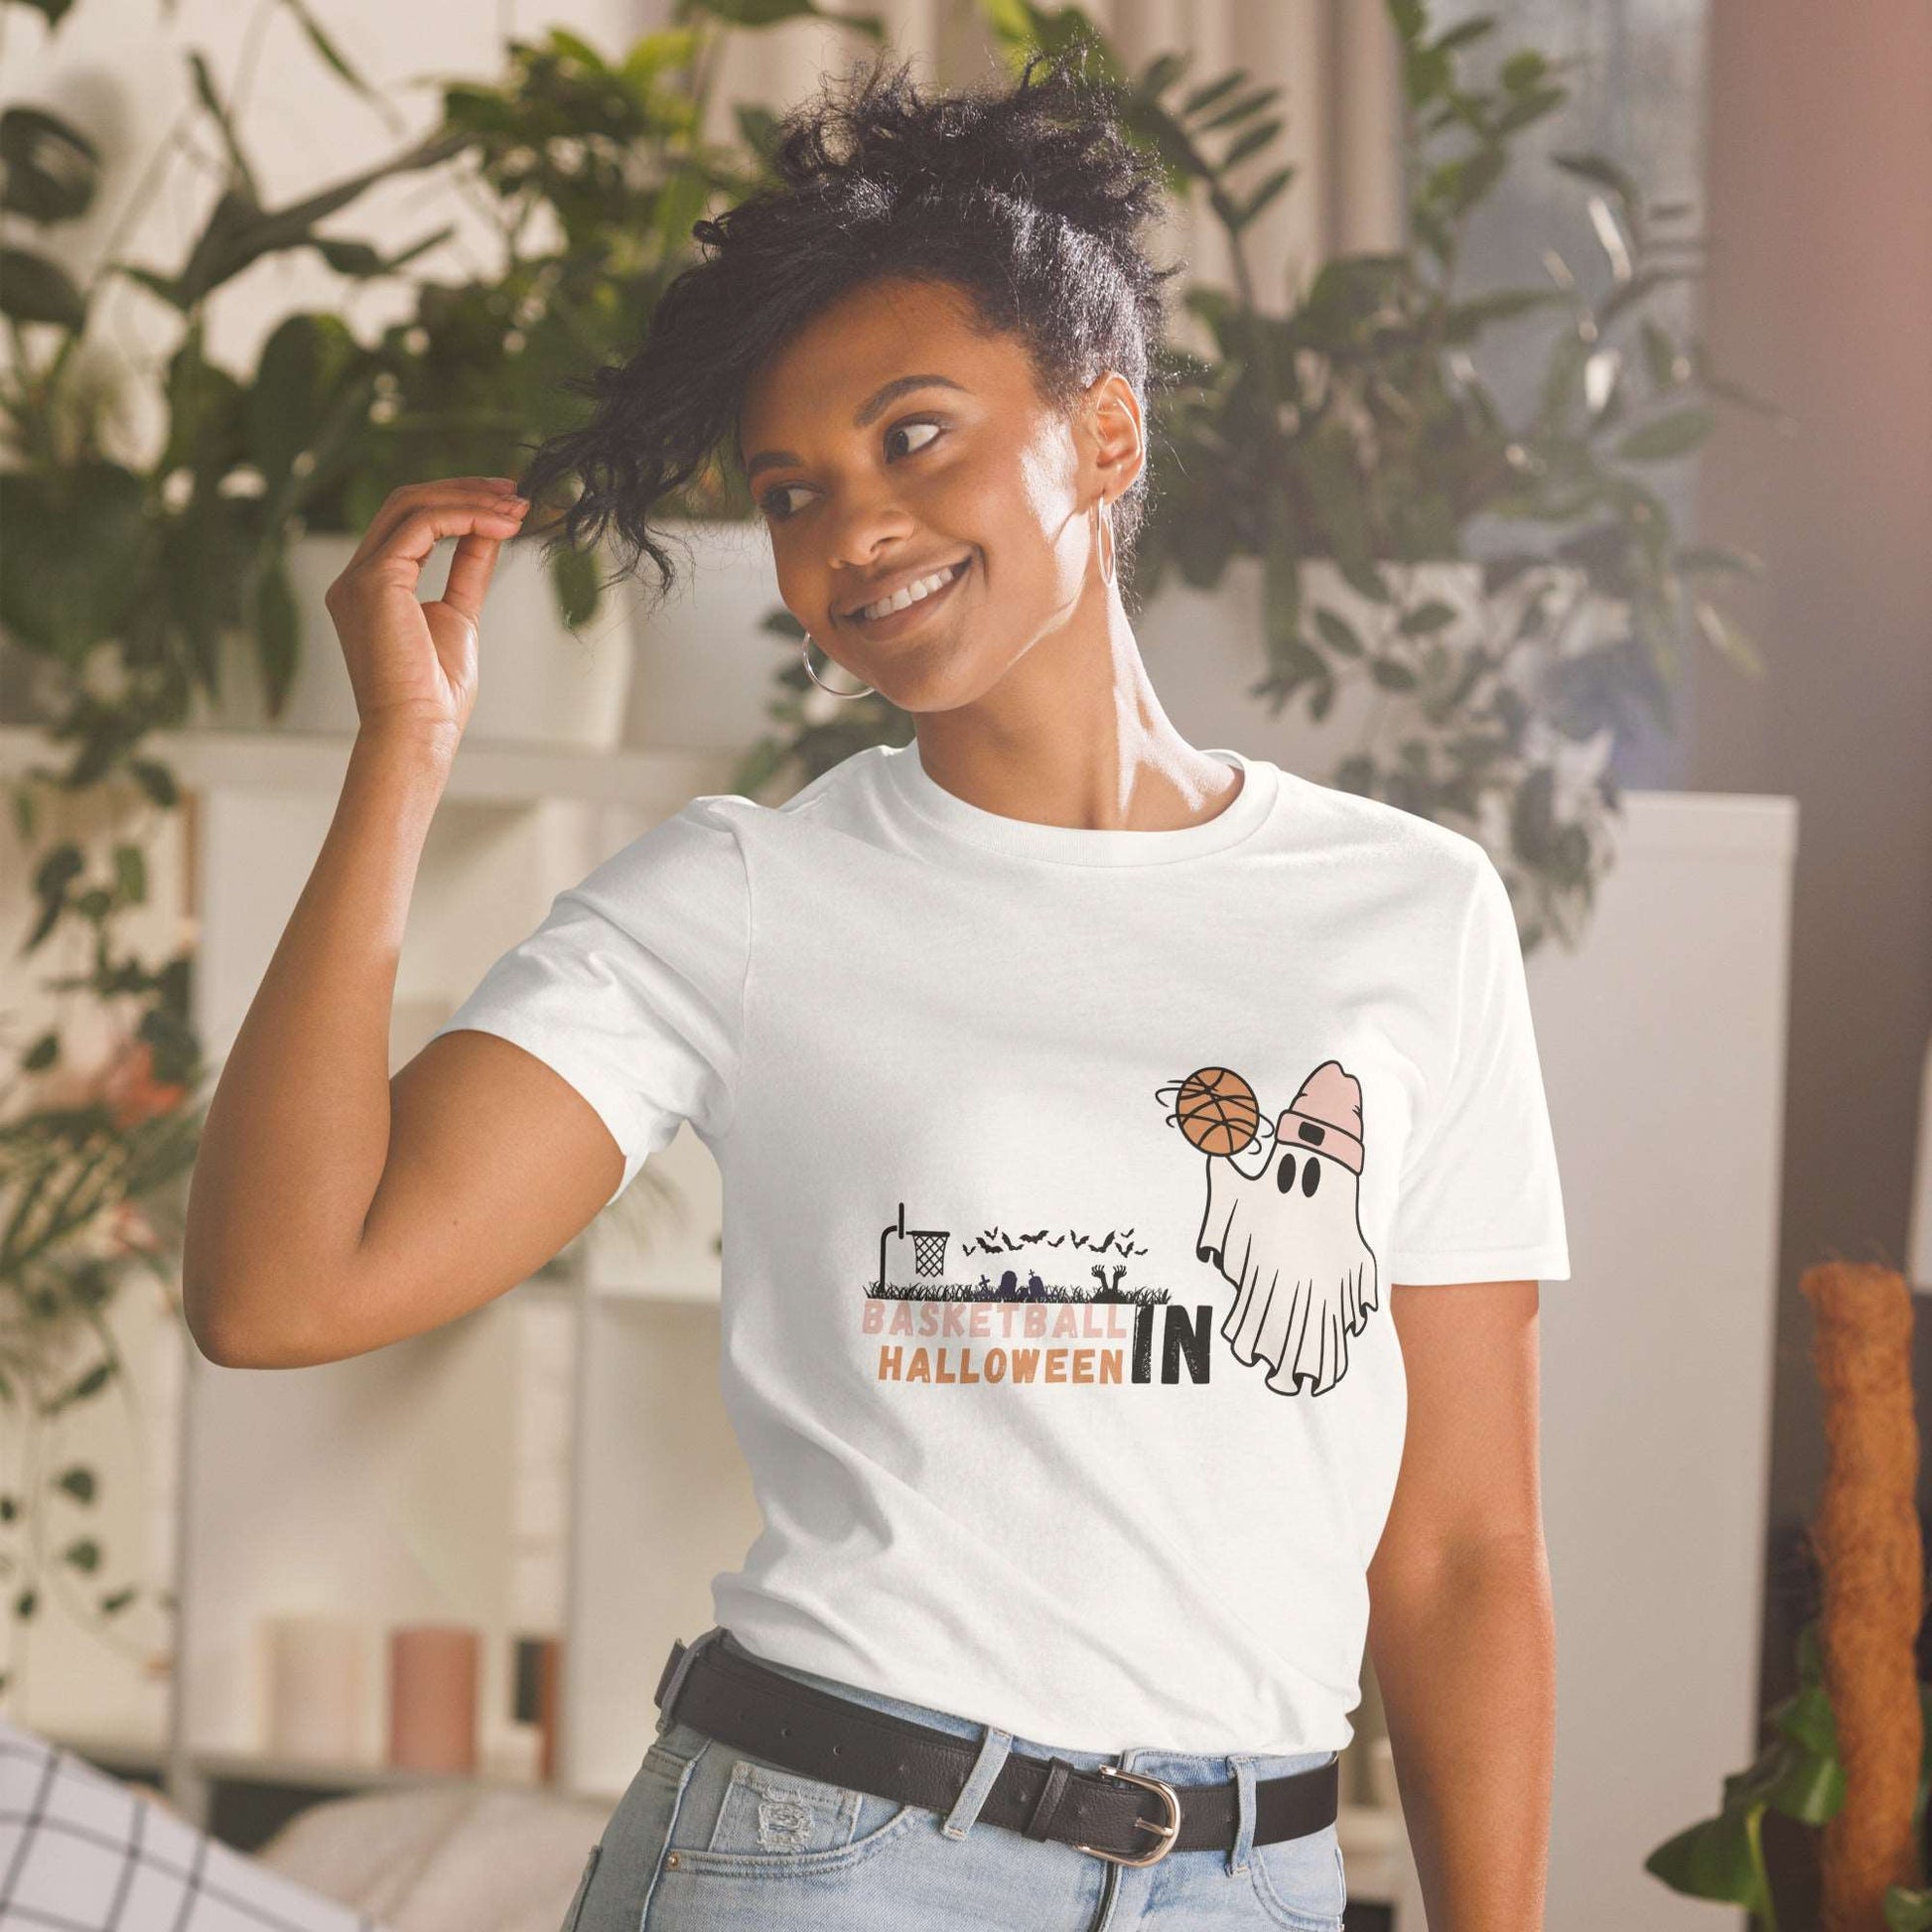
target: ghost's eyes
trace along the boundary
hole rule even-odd
[[[1293,1152],[1284,1153],[1277,1171],[1278,1190],[1285,1194],[1294,1190],[1296,1179],[1296,1161]],[[1319,1183],[1320,1162],[1311,1157],[1305,1161],[1302,1176],[1302,1191],[1306,1197],[1312,1197]]]

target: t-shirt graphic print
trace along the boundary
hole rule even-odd
[[[1129,1281],[1133,1261],[1147,1252],[1129,1228],[1108,1228],[1097,1236],[1076,1227],[1053,1226],[1015,1231],[996,1223],[971,1231],[906,1226],[902,1200],[895,1220],[881,1231],[878,1277],[869,1284],[860,1326],[866,1335],[880,1337],[877,1379],[967,1388],[1008,1384],[1017,1389],[1151,1382],[1155,1314],[1170,1298],[1167,1290]],[[1181,1342],[1198,1361],[1199,1338],[1187,1332]]]
[[[1365,1158],[1360,1084],[1331,1058],[1312,1070],[1262,1140],[1263,1123],[1254,1091],[1238,1072],[1222,1067],[1199,1068],[1178,1086],[1173,1117],[1189,1143],[1206,1157],[1205,1206],[1195,1246],[1199,1259],[1212,1263],[1237,1290],[1221,1329],[1237,1362],[1268,1366],[1267,1387],[1282,1395],[1321,1394],[1333,1388],[1347,1369],[1347,1337],[1359,1333],[1377,1303],[1377,1262],[1361,1229],[1358,1188]]]
[[[1209,1065],[1158,1090],[1170,1104],[1167,1120],[1204,1160],[1203,1210],[1193,1250],[1236,1290],[1218,1329],[1236,1363],[1268,1369],[1266,1386],[1278,1393],[1317,1395],[1333,1387],[1347,1368],[1347,1336],[1358,1333],[1377,1304],[1377,1262],[1361,1230],[1357,1186],[1364,1160],[1360,1085],[1330,1059],[1312,1071],[1276,1123],[1264,1123],[1252,1087],[1233,1069]],[[896,1222],[882,1230],[874,1302],[994,1304],[991,1313],[915,1317],[910,1311],[867,1310],[866,1332],[883,1334],[879,1379],[1032,1385],[1043,1369],[1047,1381],[1153,1384],[1157,1328],[1163,1385],[1209,1382],[1211,1307],[1177,1305],[1168,1289],[1135,1280],[1135,1262],[1150,1253],[1129,1228],[1093,1236],[1074,1227],[1011,1233],[995,1227],[959,1240],[958,1261],[979,1270],[976,1280],[947,1279],[953,1231],[905,1227],[902,1201]],[[889,1338],[939,1335],[936,1350]],[[1016,1306],[1042,1311],[1015,1316]]]
[[[490,1030],[547,1061],[597,1108],[624,1157],[621,1184],[687,1121],[718,1162],[724,1191],[720,1386],[763,1519],[739,1568],[713,1580],[714,1617],[759,1656],[975,1719],[1046,1747],[1220,1752],[1341,1749],[1351,1734],[1367,1626],[1366,1569],[1389,1512],[1406,1436],[1407,1386],[1390,1288],[1569,1276],[1562,1199],[1514,917],[1502,877],[1476,841],[1232,751],[1214,752],[1242,780],[1213,818],[1167,832],[1064,828],[989,813],[938,785],[911,745],[859,751],[773,808],[729,793],[697,797],[560,894],[541,926],[496,961],[445,1027]]]

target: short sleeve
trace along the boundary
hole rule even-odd
[[[666,1146],[685,1120],[710,1142],[729,1131],[734,1108],[752,928],[749,874],[739,833],[709,794],[642,834],[556,897],[539,926],[489,966],[481,981],[432,1037],[464,1029],[490,1033],[526,1049],[572,1084],[597,1111],[624,1155],[621,1193],[650,1154]]]
[[[1451,1028],[1454,1045],[1437,1100],[1421,1120],[1413,1151],[1405,1160],[1386,1274],[1392,1282],[1436,1285],[1484,1280],[1565,1280],[1571,1272],[1557,1159],[1531,1015],[1520,940],[1506,885],[1485,851],[1463,926]]]

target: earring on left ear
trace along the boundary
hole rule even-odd
[[[828,695],[840,699],[857,699],[873,693],[875,687],[865,685],[854,691],[841,691],[825,683],[812,666],[811,653],[814,641],[811,633],[807,632],[802,636],[801,655],[806,673],[811,682]]]
[[[1103,584],[1112,588],[1117,577],[1117,560],[1112,503],[1108,498],[1097,499],[1095,508],[1096,546],[1101,556],[1101,573]],[[1105,541],[1101,540],[1101,527],[1104,523]]]

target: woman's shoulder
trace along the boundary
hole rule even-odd
[[[716,791],[697,794],[617,849],[585,878],[579,892],[621,897],[648,894],[656,898],[667,893],[741,896],[745,889],[749,847],[807,821],[863,774],[862,752],[817,774],[779,803],[767,803],[741,791]]]
[[[1279,821],[1304,845],[1341,851],[1352,864],[1377,867],[1412,891],[1434,889],[1457,900],[1481,887],[1484,873],[1496,870],[1489,850],[1475,834],[1394,803],[1297,774],[1282,768],[1282,783],[1291,792]]]
[[[740,837],[773,833],[817,815],[827,805],[877,779],[880,762],[892,748],[882,744],[864,747],[805,779],[783,798],[768,802],[738,791],[705,793],[692,798],[677,816],[704,828],[733,832]]]

